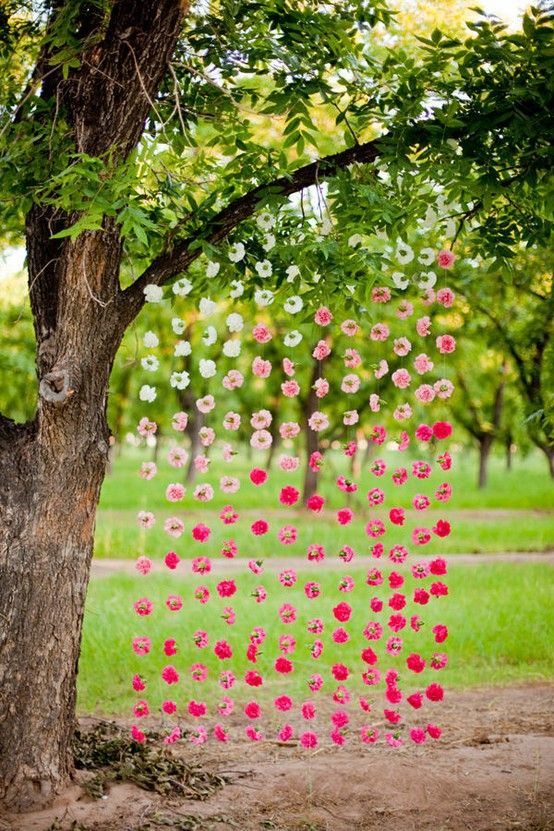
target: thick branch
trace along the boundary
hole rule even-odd
[[[299,168],[291,174],[258,186],[233,201],[214,216],[208,224],[193,235],[160,254],[134,283],[121,293],[122,315],[128,325],[140,310],[144,301],[143,288],[149,284],[163,284],[186,270],[202,253],[202,248],[193,244],[202,239],[215,245],[226,238],[230,232],[242,222],[253,215],[263,198],[269,194],[285,197],[309,187],[347,167],[355,163],[373,163],[378,156],[378,141],[371,141],[345,150]]]

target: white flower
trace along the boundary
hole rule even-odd
[[[402,265],[406,265],[412,261],[414,257],[414,253],[412,248],[408,245],[400,240],[397,240],[396,257],[397,262]]]
[[[182,340],[179,340],[176,344],[174,350],[174,355],[177,357],[184,357],[190,355],[192,350],[190,342]]]
[[[287,333],[283,340],[285,346],[290,347],[294,347],[298,345],[302,341],[303,337],[301,333],[297,329]]]
[[[264,211],[257,215],[256,221],[257,225],[261,230],[268,231],[274,227],[276,219],[268,211]]]
[[[322,222],[319,230],[321,235],[326,236],[333,230],[333,226],[332,222],[329,217],[325,217]]]
[[[153,372],[157,370],[159,366],[159,361],[157,357],[153,355],[148,355],[143,357],[141,361],[141,365],[144,370],[148,371]]]
[[[273,271],[272,265],[270,261],[266,259],[255,264],[255,269],[259,276],[263,278],[268,277],[272,275]]]
[[[396,271],[390,276],[395,287],[399,289],[403,290],[407,288],[409,284],[409,279],[405,278],[402,272]]]
[[[437,223],[438,217],[437,213],[430,205],[426,211],[424,220],[420,223],[423,228],[429,230],[433,229]]]
[[[300,296],[295,295],[288,298],[285,302],[283,307],[285,311],[291,314],[295,314],[301,311],[304,305],[302,300]]]
[[[181,278],[174,283],[172,287],[173,293],[177,296],[187,296],[192,290],[193,286],[190,280],[186,278]]]
[[[213,326],[209,326],[205,331],[202,337],[202,340],[205,345],[210,346],[214,344],[217,340],[217,329]]]
[[[424,290],[432,288],[436,284],[437,278],[435,272],[431,271],[429,272],[422,272],[417,282],[418,287]]]
[[[203,378],[208,378],[213,377],[216,373],[216,365],[214,361],[210,359],[201,359],[199,362],[199,372]]]
[[[429,266],[434,262],[435,258],[435,251],[429,247],[421,249],[420,253],[418,257],[418,262],[423,265]]]
[[[230,332],[239,332],[243,329],[244,323],[243,319],[241,315],[237,313],[231,313],[226,320],[226,324]]]
[[[353,248],[361,244],[362,242],[362,237],[360,234],[356,233],[356,234],[351,235],[349,239],[348,240],[348,246]]]
[[[232,358],[239,357],[241,350],[241,340],[228,340],[224,342],[223,349],[223,354],[227,357]]]
[[[454,236],[456,232],[456,221],[452,218],[448,218],[445,224],[444,233],[444,237],[450,238]]]
[[[318,283],[321,279],[321,275],[316,271],[313,276],[313,278],[312,278],[314,283]]]
[[[243,243],[240,242],[233,245],[229,250],[228,257],[231,262],[236,263],[240,261],[244,258],[245,254],[245,247]]]
[[[286,270],[287,278],[287,282],[292,283],[296,277],[300,276],[300,268],[294,264],[289,266]]]
[[[220,263],[213,261],[208,261],[206,269],[206,277],[211,278],[215,277],[219,273],[220,267]]]
[[[268,290],[257,289],[254,295],[254,299],[257,305],[262,306],[267,306],[271,304],[274,300],[274,296],[272,292]]]
[[[276,243],[276,239],[275,235],[271,234],[266,234],[265,238],[265,242],[262,246],[264,251],[268,252],[274,248]]]
[[[217,303],[208,298],[201,298],[199,303],[199,307],[200,313],[205,316],[209,316],[213,315],[217,307]]]
[[[139,400],[151,403],[155,400],[157,392],[155,387],[145,384],[140,388],[139,395]]]
[[[143,290],[146,302],[156,303],[161,301],[163,298],[163,290],[160,286],[153,284],[147,284]]]
[[[231,298],[236,299],[242,296],[244,292],[244,286],[242,282],[238,280],[232,280],[230,286],[231,284],[231,290],[229,294]]]
[[[170,377],[170,385],[174,388],[181,390],[186,389],[190,382],[190,376],[188,372],[184,371],[180,372],[173,372]]]
[[[144,346],[147,348],[156,348],[159,344],[159,340],[157,335],[153,332],[149,330],[144,334],[143,339]]]
[[[186,325],[184,320],[177,317],[173,317],[171,323],[173,332],[178,335],[183,334]]]

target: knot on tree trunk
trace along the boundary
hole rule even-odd
[[[69,384],[70,379],[68,370],[58,370],[46,373],[40,380],[39,389],[39,393],[44,400],[58,406],[62,406],[74,394],[75,390],[71,388]]]

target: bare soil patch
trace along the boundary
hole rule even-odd
[[[355,745],[306,753],[297,747],[239,742],[229,746],[209,744],[200,749],[184,744],[174,751],[186,760],[224,778],[229,782],[202,801],[156,794],[127,783],[113,785],[106,798],[92,801],[84,796],[80,784],[92,775],[81,771],[74,786],[60,796],[50,809],[32,814],[4,816],[0,828],[11,831],[159,831],[164,828],[185,831],[233,831],[431,831],[554,831],[554,684],[529,684],[502,688],[484,688],[450,694],[442,712],[446,738],[437,743],[397,750],[386,747],[361,748]]]

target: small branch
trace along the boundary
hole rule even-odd
[[[371,141],[345,150],[299,168],[289,175],[258,186],[233,201],[219,212],[200,230],[186,239],[166,249],[152,262],[138,279],[120,294],[121,317],[126,327],[139,312],[144,302],[143,288],[149,284],[162,285],[187,269],[202,253],[202,247],[194,244],[202,240],[215,245],[224,240],[235,227],[254,214],[265,197],[270,194],[285,197],[318,183],[320,179],[328,178],[355,163],[364,164],[373,163],[378,156],[378,141]]]

